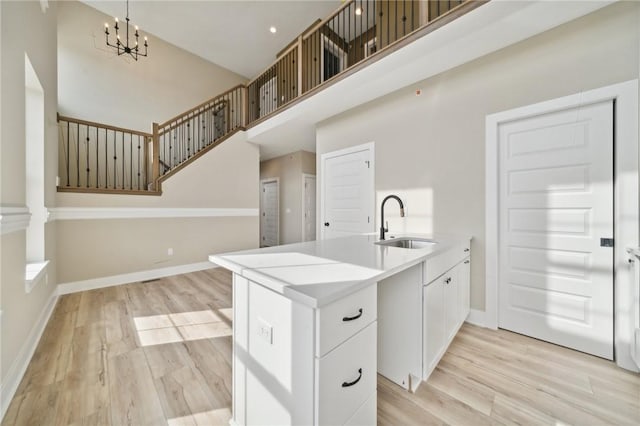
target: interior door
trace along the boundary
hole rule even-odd
[[[613,250],[612,243],[613,231],[613,103],[608,101],[540,115],[503,124],[499,128],[500,169],[499,246],[499,327],[610,359],[613,359]]]
[[[269,180],[261,183],[261,233],[261,246],[274,246],[279,244],[279,185],[277,180]]]
[[[304,204],[303,211],[303,241],[314,241],[316,238],[316,176],[304,175],[304,196],[303,200]]]
[[[323,238],[332,238],[341,236],[374,232],[374,174],[372,165],[373,153],[370,145],[366,145],[347,151],[340,151],[323,155],[322,159],[323,173],[322,199],[323,205],[321,229]]]

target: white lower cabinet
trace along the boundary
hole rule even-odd
[[[233,424],[240,425],[262,424],[329,425],[358,424],[375,424],[376,412],[376,372],[377,320],[376,283],[331,304],[315,309],[292,300],[234,273],[233,302],[234,311],[233,336]]]
[[[374,322],[329,353],[316,361],[316,391],[318,402],[317,407],[316,425],[344,425],[370,397],[375,396],[377,370],[376,365],[377,323]],[[365,416],[372,413],[363,413]]]
[[[423,294],[423,354],[424,358],[423,367],[423,378],[429,375],[424,372],[431,372],[435,367],[440,358],[442,348],[445,344],[445,327],[444,320],[445,316],[444,295],[444,279],[442,276],[423,288]]]
[[[424,286],[423,293],[423,343],[424,347],[423,352],[424,359],[423,364],[423,380],[426,380],[437,365],[462,324],[466,319],[469,313],[470,275],[470,258],[467,257],[436,279]]]

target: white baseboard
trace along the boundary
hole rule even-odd
[[[478,326],[482,327],[486,327],[485,316],[485,311],[481,311],[476,309],[470,309],[470,312],[465,322]]]
[[[15,393],[24,375],[52,313],[59,297],[56,291],[54,290],[28,336],[27,339],[20,350],[16,358],[10,367],[5,378],[0,386],[0,421],[2,420]]]
[[[174,266],[130,273],[92,279],[59,284],[57,290],[60,295],[68,294],[83,291],[143,281],[208,269],[217,267],[212,263],[207,261],[190,264]]]

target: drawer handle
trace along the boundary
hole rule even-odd
[[[468,264],[471,262],[469,260],[465,260],[464,263],[464,264]]]
[[[343,388],[352,386],[358,383],[362,377],[362,369],[361,367],[358,371],[359,375],[357,379],[352,382],[343,382],[342,385]]]
[[[357,319],[361,317],[363,313],[363,309],[361,308],[357,311],[359,312],[356,316],[350,317],[343,317],[343,322],[352,321]]]
[[[445,284],[449,284],[451,282],[451,278],[450,277],[444,280]]]
[[[471,250],[469,248],[465,248],[464,251],[464,252],[468,252]]]

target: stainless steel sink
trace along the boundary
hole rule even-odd
[[[438,243],[434,240],[419,238],[403,237],[401,238],[395,238],[376,242],[375,244],[386,246],[402,248],[409,249],[419,249],[431,247],[433,245]]]

